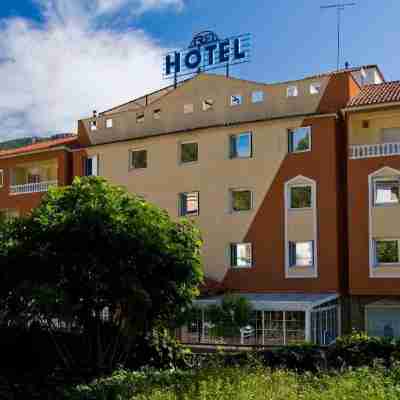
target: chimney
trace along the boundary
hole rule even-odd
[[[346,61],[345,64],[345,69],[349,69],[350,65],[348,61]]]
[[[95,110],[93,110],[93,118],[96,118],[97,116],[97,111]]]

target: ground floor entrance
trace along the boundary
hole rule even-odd
[[[341,333],[341,313],[339,296],[335,294],[270,293],[266,294],[242,294],[238,295],[246,298],[251,303],[253,311],[251,319],[247,325],[240,328],[236,334],[223,337],[216,334],[213,324],[209,322],[208,307],[213,304],[217,304],[222,301],[222,296],[199,299],[196,303],[198,311],[187,325],[182,328],[179,333],[180,340],[185,343],[192,344],[248,345],[270,346],[275,345],[286,345],[307,342],[323,345],[327,345],[333,342]]]

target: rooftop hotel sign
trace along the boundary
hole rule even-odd
[[[165,55],[163,73],[164,78],[175,78],[199,72],[220,68],[226,68],[228,74],[230,66],[243,63],[250,61],[251,39],[251,34],[246,34],[240,35],[229,38],[221,39],[212,31],[204,31],[194,36],[188,48],[171,52]]]

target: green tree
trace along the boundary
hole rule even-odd
[[[41,328],[45,328],[55,337],[59,325],[73,329],[88,338],[88,359],[98,368],[110,368],[125,360],[136,340],[159,326],[170,326],[179,311],[189,306],[198,293],[198,284],[203,280],[200,256],[201,240],[199,230],[188,220],[172,221],[166,212],[119,187],[111,185],[100,177],[75,178],[72,186],[51,189],[40,205],[28,216],[5,223],[0,238],[0,312],[8,325],[37,323]],[[62,343],[56,343],[57,350],[66,367],[73,368],[77,362]]]

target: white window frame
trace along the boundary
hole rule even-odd
[[[376,207],[389,207],[396,206],[400,205],[400,199],[396,202],[390,202],[378,203],[376,202],[377,198],[377,184],[383,182],[397,182],[399,187],[399,195],[400,193],[400,176],[396,177],[396,176],[392,177],[386,176],[388,177],[377,177],[373,179],[373,206]]]
[[[186,114],[190,114],[194,112],[194,107],[193,103],[187,103],[189,104],[184,104],[183,109],[183,113]]]
[[[84,168],[85,168],[84,172],[84,176],[99,176],[99,157],[97,154],[95,155],[88,156],[84,158]],[[91,175],[87,175],[86,166],[86,160],[87,160],[90,159],[92,160],[92,173]]]
[[[200,193],[198,190],[196,190],[191,191],[178,193],[178,215],[181,217],[187,217],[187,218],[199,216],[200,214]],[[182,200],[184,195],[188,195],[196,193],[197,195],[197,209],[196,213],[192,213],[188,214],[187,213],[183,214],[182,211],[183,207],[182,206]]]
[[[293,184],[289,185],[288,190],[289,197],[288,200],[289,210],[292,211],[300,211],[309,210],[313,209],[314,206],[313,201],[313,188],[312,184],[305,183],[301,184],[300,183],[298,184]],[[311,204],[309,207],[295,208],[292,207],[292,189],[295,188],[301,188],[303,187],[310,187],[311,189]]]
[[[230,95],[230,106],[233,107],[239,106],[243,104],[243,96],[240,94]],[[238,102],[235,102],[235,99],[238,99]]]
[[[105,123],[106,130],[107,129],[109,129],[113,127],[113,119],[111,118],[106,118]]]
[[[301,175],[299,175],[285,182],[284,193],[284,205],[285,209],[284,218],[284,243],[285,275],[285,279],[308,278],[318,278],[318,230],[317,207],[317,184],[315,180]],[[302,186],[300,185],[311,186],[312,188],[312,208],[307,210],[312,212],[313,222],[313,237],[301,241],[313,241],[314,246],[313,255],[314,263],[312,267],[308,267],[313,273],[308,272],[305,274],[291,274],[294,268],[290,267],[289,252],[289,242],[291,241],[288,237],[288,222],[289,214],[302,209],[295,209],[293,210],[289,208],[290,193],[289,190],[291,186]]]
[[[215,100],[211,98],[205,98],[202,102],[202,111],[205,112],[214,110],[215,102]],[[210,102],[209,101],[213,103],[211,105],[206,102]]]
[[[265,92],[261,90],[254,90],[256,91],[252,91],[251,96],[251,100],[253,104],[261,103],[264,102],[265,94]],[[258,97],[256,96],[260,96],[259,100]]]
[[[254,193],[251,189],[247,188],[233,188],[229,190],[230,194],[230,212],[236,214],[247,213],[253,210],[254,206]],[[250,208],[246,210],[234,210],[233,205],[233,196],[235,192],[250,192]]]
[[[231,243],[229,247],[230,264],[232,269],[245,269],[252,268],[254,265],[253,252],[253,247],[251,242],[237,242],[235,243]],[[250,263],[249,263],[245,265],[237,265],[237,246],[240,246],[238,245],[242,245],[249,246],[250,248]],[[235,247],[236,254],[235,256],[236,262],[236,264],[233,263],[233,256],[232,252]]]
[[[314,263],[315,265],[314,258],[315,247],[313,241],[314,240],[302,240],[300,241],[289,241],[289,247],[288,245],[289,255],[288,254],[289,262],[289,268],[293,269],[294,268],[314,268]],[[290,244],[294,244],[296,246],[298,244],[307,244],[311,245],[311,250],[312,254],[311,257],[311,261],[312,261],[310,265],[301,265],[297,263],[297,254],[295,254],[296,261],[293,265],[290,261]],[[295,251],[296,251],[296,247],[295,246]]]
[[[129,171],[137,171],[146,170],[148,167],[148,153],[149,155],[148,149],[144,148],[135,148],[129,150]],[[134,167],[133,164],[133,153],[136,152],[142,152],[140,151],[145,151],[146,153],[146,167]]]
[[[375,238],[374,240],[373,238],[374,258],[374,264],[375,268],[383,267],[388,266],[400,266],[400,239],[394,238]],[[379,263],[377,259],[377,248],[376,246],[377,242],[397,242],[397,246],[398,260],[397,262]]]
[[[5,173],[4,169],[0,169],[0,188],[4,187]]]
[[[313,82],[310,84],[309,91],[311,95],[317,95],[321,93],[322,86],[321,82]]]
[[[288,149],[288,153],[291,154],[299,154],[307,152],[310,152],[312,149],[312,126],[310,125],[306,126],[302,126],[294,128],[289,128],[287,131]],[[290,149],[290,138],[289,138],[294,132],[296,129],[307,128],[309,129],[309,148],[305,150],[298,150]]]
[[[286,97],[289,98],[294,97],[298,97],[298,86],[296,85],[288,85],[286,89]]]
[[[368,198],[369,216],[368,225],[369,233],[368,231],[369,239],[369,278],[400,278],[400,267],[398,271],[383,271],[378,267],[376,267],[375,248],[374,240],[379,238],[372,237],[372,232],[373,234],[372,213],[374,208],[374,180],[382,180],[389,177],[391,181],[392,180],[397,177],[400,178],[400,171],[390,167],[385,166],[375,171],[368,175],[368,181],[369,193]],[[380,267],[383,264],[379,264]]]

